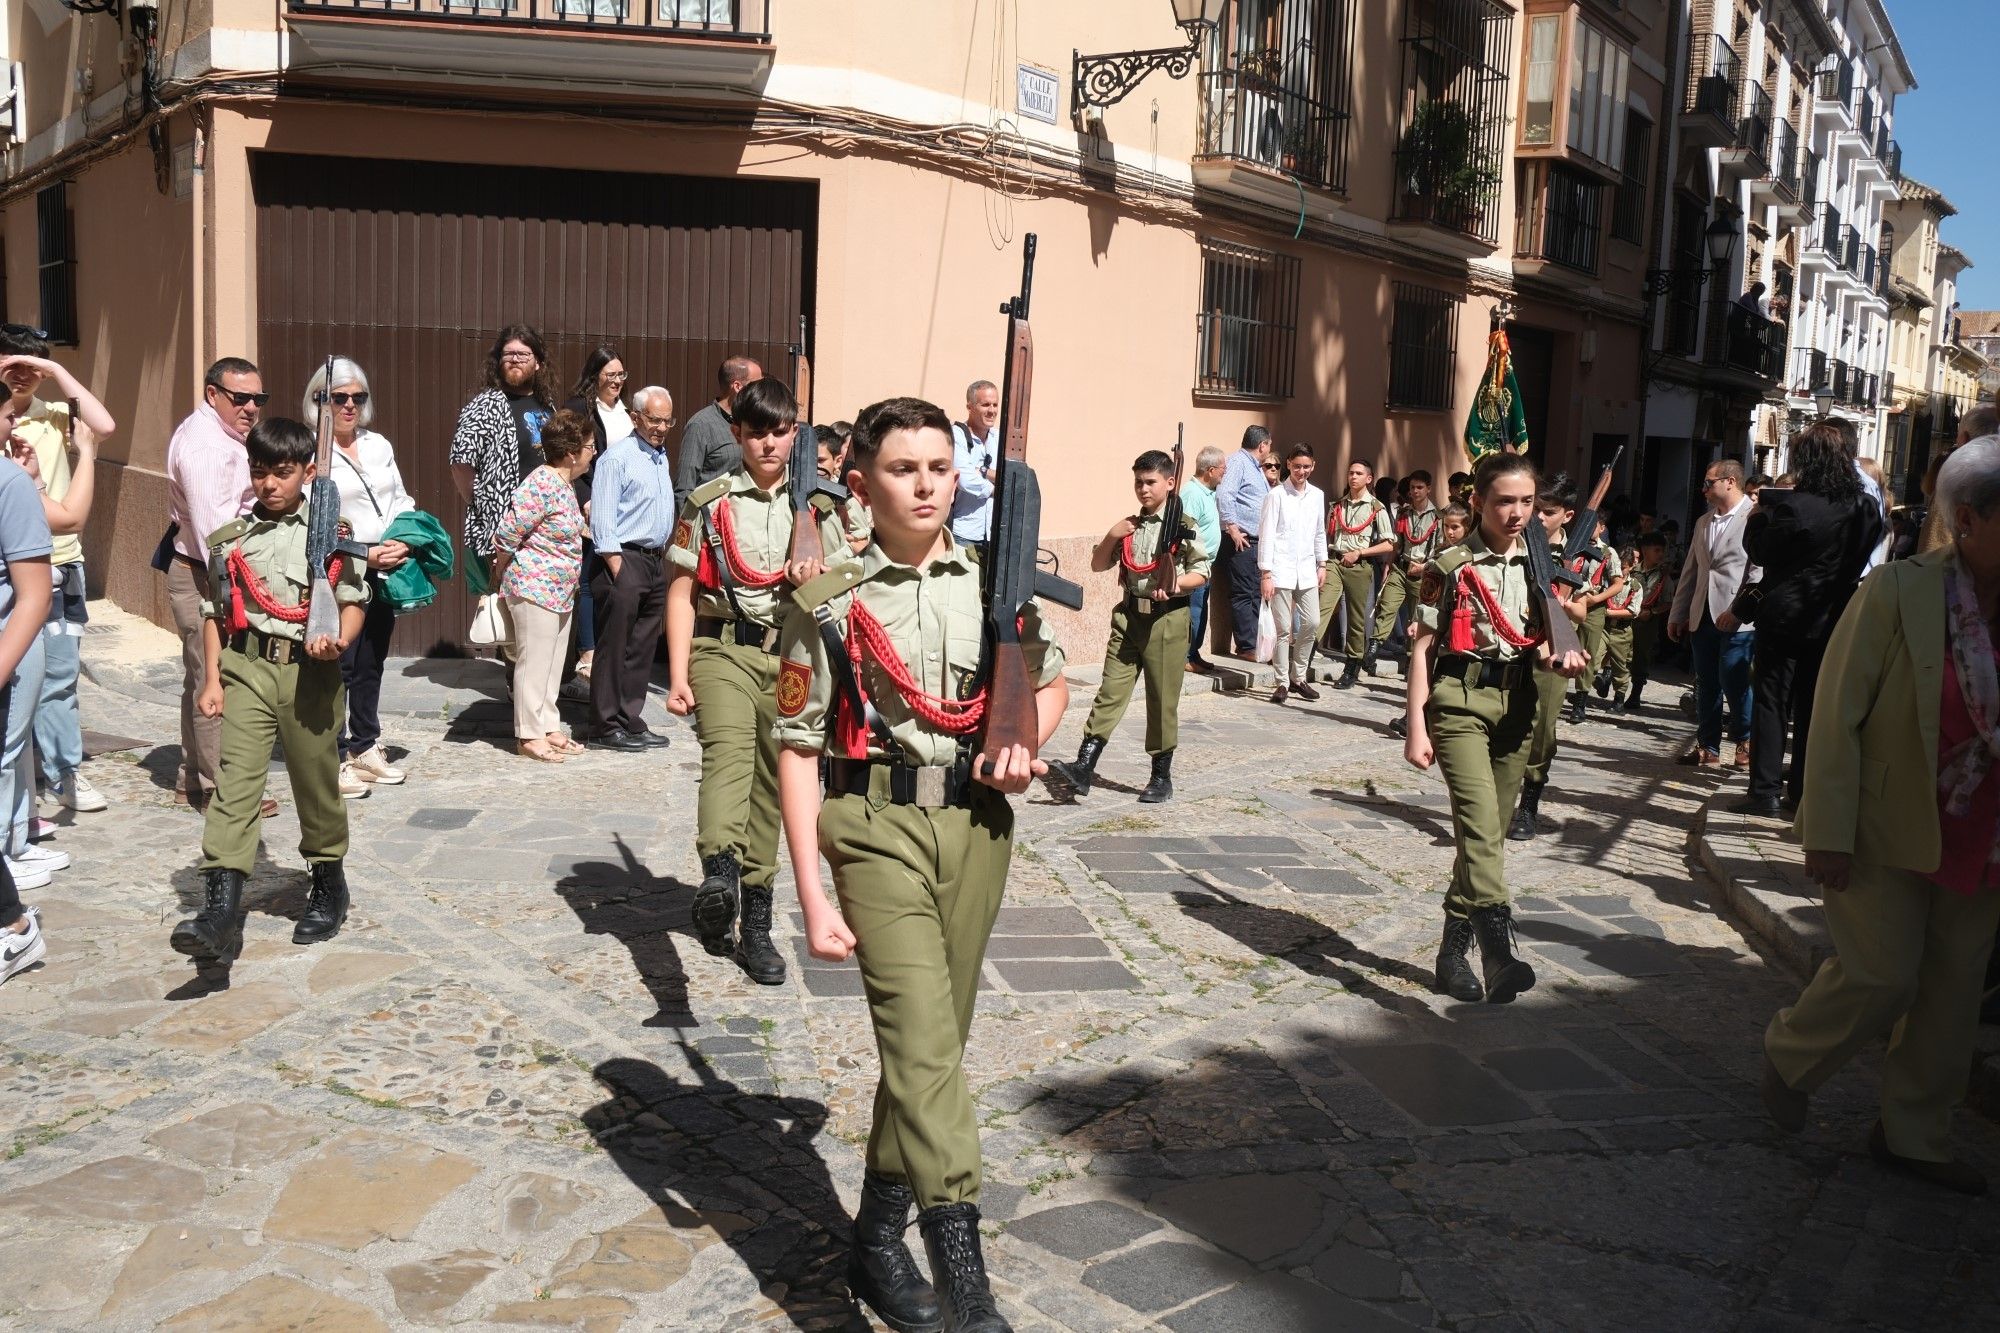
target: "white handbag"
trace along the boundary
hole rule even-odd
[[[511,643],[513,636],[512,625],[501,594],[488,592],[480,597],[468,633],[470,643],[482,646],[501,646]]]

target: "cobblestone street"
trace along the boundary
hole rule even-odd
[[[1833,1080],[1795,1141],[1770,1130],[1756,1096],[1760,1030],[1801,977],[1729,913],[1690,836],[1708,796],[1741,781],[1673,766],[1685,725],[1660,684],[1645,717],[1566,726],[1538,841],[1509,855],[1524,942],[1542,982],[1512,1006],[1456,1006],[1427,991],[1451,842],[1442,781],[1407,769],[1387,728],[1401,689],[1387,677],[1282,710],[1252,695],[1189,694],[1172,805],[1136,805],[1145,770],[1135,710],[1084,803],[1023,800],[1014,875],[988,961],[968,1069],[985,1124],[987,1256],[1018,1330],[1989,1329],[2000,1325],[2000,1209],[1888,1177],[1866,1157],[1876,1057]],[[615,1329],[865,1328],[841,1282],[876,1064],[856,970],[805,964],[794,911],[779,926],[796,968],[785,987],[760,989],[697,945],[687,918],[698,746],[677,721],[662,755],[585,754],[557,770],[512,757],[497,667],[428,659],[393,663],[384,709],[410,781],[352,804],[354,913],[336,942],[306,950],[288,939],[306,888],[286,784],[252,888],[246,949],[227,990],[206,993],[167,935],[198,897],[198,819],[172,803],[178,664],[97,666],[83,709],[105,752],[87,770],[114,805],[56,836],[77,864],[34,894],[50,935],[47,965],[0,988],[9,1037],[0,1088],[0,1326],[38,1329],[504,1327]],[[2000,1129],[1966,1111],[1957,1138],[1966,1159],[2000,1173]],[[1082,686],[1051,752],[1073,752],[1089,695]]]

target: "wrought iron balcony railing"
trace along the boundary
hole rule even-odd
[[[695,38],[736,42],[769,42],[771,33],[770,13],[772,0],[286,0],[290,13],[309,16],[346,16],[393,21],[458,24],[488,28],[517,28],[568,31],[578,30]]]

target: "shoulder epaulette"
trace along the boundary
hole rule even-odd
[[[1471,560],[1471,553],[1465,545],[1459,544],[1447,548],[1436,555],[1431,564],[1440,574],[1451,574]]]
[[[236,541],[248,531],[251,525],[250,520],[246,518],[238,518],[213,531],[208,537],[206,545],[212,550],[219,550]]]
[[[735,475],[730,473],[712,479],[691,491],[687,497],[687,502],[698,508],[703,508],[729,491]]]
[[[832,516],[836,510],[836,503],[833,498],[822,492],[815,492],[808,500],[809,506],[819,513],[823,518]]]
[[[859,563],[842,563],[798,587],[793,594],[793,600],[802,609],[811,611],[838,596],[849,591],[863,580],[864,573]]]

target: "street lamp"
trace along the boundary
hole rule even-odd
[[[1649,269],[1645,278],[1645,291],[1648,296],[1655,297],[1663,295],[1683,282],[1692,280],[1698,287],[1706,284],[1710,277],[1727,270],[1737,241],[1738,229],[1734,219],[1719,215],[1705,229],[1703,236],[1708,264],[1692,273],[1682,269]]]
[[[1819,418],[1824,419],[1830,417],[1836,397],[1831,385],[1822,385],[1813,392],[1813,401]]]
[[[1175,21],[1188,36],[1187,45],[1084,56],[1074,50],[1071,97],[1073,118],[1081,118],[1085,108],[1110,106],[1123,99],[1154,69],[1166,69],[1170,78],[1181,79],[1191,72],[1206,37],[1218,29],[1227,0],[1169,0]]]

